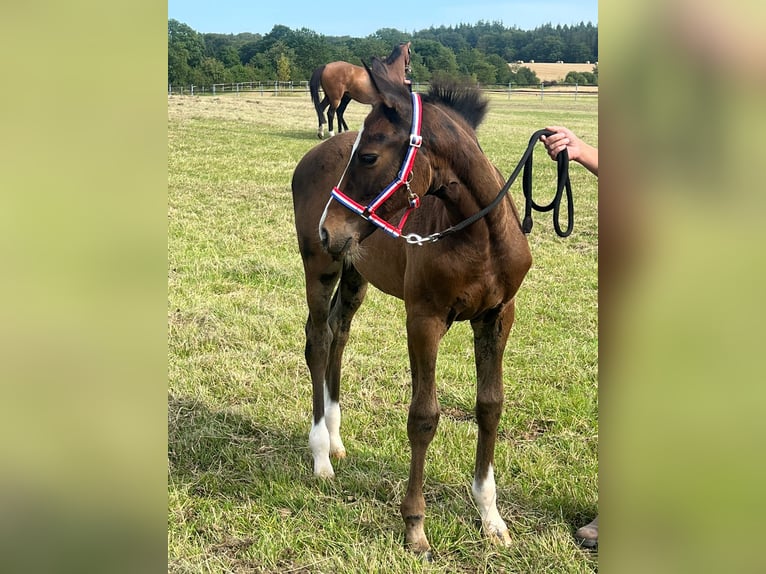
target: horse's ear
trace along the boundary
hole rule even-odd
[[[378,58],[373,56],[370,66],[363,62],[372,82],[380,96],[381,101],[388,107],[394,109],[402,115],[407,117],[410,113],[407,108],[411,103],[409,95],[404,86],[396,82],[392,82],[388,74],[388,70],[384,63]]]

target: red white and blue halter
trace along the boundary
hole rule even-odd
[[[347,208],[369,221],[395,238],[401,237],[402,229],[411,211],[420,206],[420,198],[410,189],[410,181],[416,156],[422,142],[421,130],[422,114],[421,99],[418,93],[411,94],[413,108],[411,132],[409,139],[409,146],[397,178],[386,187],[381,193],[366,206],[363,206],[342,192],[339,187],[348,168],[348,164],[338,183],[332,190],[331,197]],[[396,226],[386,221],[376,214],[377,209],[395,193],[402,186],[407,187],[409,206]],[[362,134],[361,129],[352,148],[349,165],[357,148]]]

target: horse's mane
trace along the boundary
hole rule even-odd
[[[480,89],[473,85],[452,80],[436,80],[431,83],[428,93],[424,95],[423,100],[432,103],[441,103],[454,110],[465,119],[474,130],[480,125],[487,113],[489,101],[482,93]]]

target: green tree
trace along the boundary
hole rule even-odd
[[[239,57],[239,53],[233,45],[228,45],[222,49],[217,57],[217,59],[221,61],[226,68],[230,68],[237,65],[242,65]]]
[[[511,81],[512,75],[511,69],[506,60],[498,55],[494,54],[488,56],[486,60],[488,64],[492,65],[495,71],[495,83],[500,84],[507,84]]]
[[[239,47],[238,51],[240,62],[245,64],[250,63],[254,56],[263,52],[262,45],[264,40],[260,40],[247,41]]]
[[[249,33],[231,34],[199,34],[186,25],[171,19],[168,23],[168,81],[177,85],[198,84],[221,76],[220,66],[203,58],[210,58],[223,64],[225,81],[273,81],[286,76],[285,68],[280,69],[281,56],[288,58],[290,70],[289,76],[293,81],[308,80],[316,67],[334,61],[343,60],[359,65],[363,61],[369,62],[373,56],[386,57],[397,43],[408,40],[412,42],[411,78],[416,82],[429,81],[434,75],[453,78],[464,76],[485,84],[496,83],[540,83],[529,70],[509,69],[508,64],[520,60],[586,62],[598,62],[598,28],[589,22],[570,26],[554,26],[547,24],[532,30],[505,27],[501,22],[480,21],[475,24],[433,27],[407,34],[391,28],[383,28],[364,38],[345,36],[323,36],[309,29],[294,30],[278,24],[266,35]],[[598,70],[593,68],[593,83],[598,84]]]
[[[168,80],[169,84],[183,85],[191,83],[193,79],[192,70],[199,67],[204,54],[204,43],[200,35],[187,25],[170,18],[168,22]]]
[[[291,39],[289,46],[294,55],[291,59],[291,66],[294,79],[303,79],[308,80],[315,68],[328,62],[333,61],[332,50],[327,38],[312,31],[304,28],[296,32]]]
[[[520,66],[514,73],[514,77],[511,81],[515,84],[520,85],[539,85],[540,81],[535,72],[528,67],[524,66]]]
[[[277,63],[277,78],[279,82],[286,82],[290,81],[291,77],[291,68],[290,59],[283,53],[278,56]]]
[[[437,75],[448,77],[454,77],[458,75],[458,64],[454,52],[435,41],[429,40],[418,41],[417,52],[421,59],[423,64],[428,70],[432,76]]]
[[[226,69],[226,82],[232,83],[249,82],[257,81],[257,79],[254,68],[251,66],[245,66],[241,64],[236,65]]]
[[[465,50],[459,53],[456,57],[460,73],[465,76],[472,78],[473,81],[483,84],[495,84],[497,81],[497,71],[494,65],[488,62],[483,52],[475,48],[469,50]]]
[[[255,81],[265,81],[272,82],[276,80],[276,71],[268,55],[264,53],[256,53],[247,64],[252,70]]]
[[[583,85],[586,83],[583,77],[582,73],[574,71],[569,71],[564,79],[564,83],[571,84],[576,84]]]
[[[199,83],[208,86],[213,84],[224,83],[226,80],[225,68],[222,62],[212,57],[203,58],[199,69],[202,73],[204,80]]]

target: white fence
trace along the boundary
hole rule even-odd
[[[296,94],[309,94],[308,80],[298,82],[254,82],[222,83],[203,86],[190,85],[186,86],[176,86],[168,85],[168,95],[209,95],[251,93],[274,96]],[[488,92],[508,94],[509,99],[515,94],[534,94],[543,99],[547,96],[570,96],[574,98],[598,96],[598,86],[559,83],[551,84],[540,83],[531,85],[510,84],[506,85],[486,85],[481,88]],[[414,91],[423,92],[428,91],[428,84],[413,82],[412,86]]]
[[[228,83],[221,83],[203,86],[192,85],[178,86],[168,85],[168,95],[186,95],[218,94],[233,93],[254,92],[262,94],[279,95],[285,93],[309,93],[308,81],[301,82],[250,82]]]

